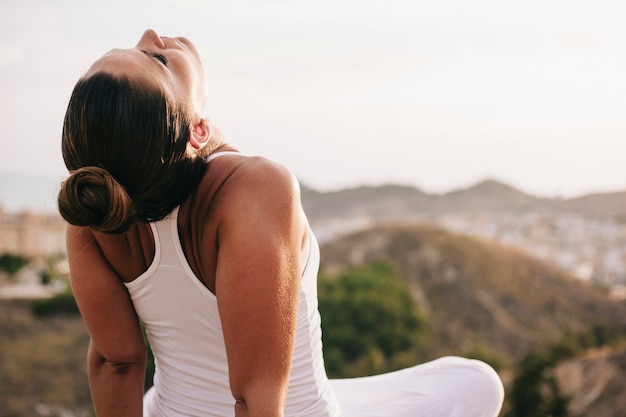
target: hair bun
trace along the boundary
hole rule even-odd
[[[111,233],[120,233],[126,231],[135,220],[135,209],[134,204],[127,192],[108,171],[98,167],[91,166],[77,169],[62,183],[58,199],[58,206],[60,214],[68,223],[78,226],[89,226],[96,230]]]

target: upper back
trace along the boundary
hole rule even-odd
[[[197,188],[177,209],[178,217],[177,224],[181,247],[187,261],[193,272],[211,292],[215,293],[215,279],[219,241],[220,224],[232,214],[234,206],[253,188],[258,188],[258,178],[267,172],[268,176],[274,175],[278,165],[264,158],[246,156],[232,151],[216,152],[208,158],[208,165],[202,180]],[[102,233],[94,233],[103,255],[112,268],[124,282],[131,282],[147,270],[155,256],[155,244],[149,224],[138,224],[127,232],[119,235]],[[303,253],[306,245],[303,237]]]

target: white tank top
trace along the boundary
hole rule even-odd
[[[178,208],[167,217],[151,225],[155,243],[155,257],[147,271],[131,282],[126,284],[136,311],[146,328],[156,365],[153,392],[146,399],[144,415],[151,417],[212,416],[234,416],[234,400],[230,391],[226,352],[216,296],[204,286],[188,264],[180,243],[177,224]],[[309,257],[301,279],[294,351],[284,417],[337,417],[340,413],[333,391],[328,382],[323,363],[320,321],[317,299],[317,276],[319,264],[319,248],[313,233],[309,230],[310,242]]]

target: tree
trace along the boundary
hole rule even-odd
[[[554,417],[568,417],[567,407],[569,399],[560,393],[557,382],[551,372],[558,360],[551,354],[542,354],[535,352],[529,352],[521,361],[513,382],[512,388],[508,396],[511,408],[505,417],[535,417],[539,416]]]
[[[0,255],[0,270],[5,271],[8,275],[11,278],[15,276],[19,270],[30,262],[29,259],[21,256],[7,253],[3,253],[5,254]]]
[[[427,331],[427,324],[405,285],[400,281],[390,266],[382,262],[351,270],[337,277],[320,277],[319,286],[319,307],[322,318],[322,327],[325,361],[328,374],[333,377],[345,377],[381,373],[406,366],[408,362],[415,362]]]

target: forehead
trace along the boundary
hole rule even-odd
[[[134,82],[145,83],[166,91],[165,84],[165,78],[166,74],[154,59],[152,59],[139,49],[113,49],[94,62],[85,75],[86,78],[96,73],[108,73],[115,76],[123,76]]]

